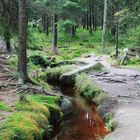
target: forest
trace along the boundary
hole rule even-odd
[[[0,140],[140,140],[140,77],[140,0],[0,0]]]

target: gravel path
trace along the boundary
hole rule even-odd
[[[104,66],[106,66],[109,71],[108,73],[90,73],[90,75],[94,82],[96,82],[109,96],[110,97],[115,99],[119,102],[118,103],[113,111],[115,115],[114,118],[117,121],[118,125],[115,131],[106,137],[110,139],[108,140],[140,140],[140,71],[133,69],[112,67],[109,63],[108,60],[108,56],[98,57],[94,56],[96,55],[92,55],[89,57],[80,59],[83,61],[89,63],[101,62]]]

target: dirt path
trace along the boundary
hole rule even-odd
[[[12,86],[12,84],[16,82],[12,77],[12,75],[14,72],[14,70],[6,68],[5,61],[6,63],[6,59],[4,58],[0,58],[0,102],[1,102],[7,105],[7,106],[12,108],[12,107],[14,104],[15,100],[17,100],[17,96],[14,94],[16,94],[16,90],[15,86]],[[0,123],[4,121],[5,120],[7,116],[11,114],[11,112],[8,108],[7,110],[0,110]]]
[[[90,76],[93,80],[95,82],[111,97],[117,100],[118,104],[113,111],[115,115],[115,120],[117,121],[118,125],[115,131],[108,136],[106,137],[112,140],[140,140],[140,71],[132,69],[119,68],[113,67],[109,64],[108,60],[108,56],[98,57],[97,57],[93,55],[91,57],[83,58],[82,61],[89,63],[101,62],[104,65],[108,68],[109,72],[101,74],[97,73],[90,73]]]

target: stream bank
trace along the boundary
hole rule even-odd
[[[111,111],[112,113],[113,111],[115,121],[117,122],[117,126],[114,132],[110,133],[106,138],[112,140],[140,140],[140,132],[139,134],[140,128],[140,113],[139,109],[140,105],[140,71],[130,68],[113,67],[109,62],[109,56],[105,56],[97,57],[94,55],[92,55],[88,58],[80,58],[79,60],[83,59],[82,60],[87,63],[96,62],[94,61],[99,62],[103,64],[110,71],[107,73],[100,73],[100,74],[93,72],[90,73],[89,76],[92,80],[94,84],[95,83],[101,87],[112,100],[117,101],[115,102],[111,101],[111,106],[106,106],[106,109]]]
[[[61,125],[61,127],[59,126],[56,127],[56,134],[52,140],[92,140],[90,139],[95,140],[103,138],[109,133],[107,129],[105,128],[105,124],[103,120],[97,112],[96,109],[95,105],[93,103],[89,103],[83,98],[79,96],[76,96],[77,93],[73,87],[65,87],[55,86],[56,91],[60,93],[62,93],[63,96],[67,98],[71,101],[73,106],[73,110],[72,114],[69,114],[69,116],[65,117],[63,122]]]

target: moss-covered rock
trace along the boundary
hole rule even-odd
[[[74,85],[75,83],[75,77],[79,74],[84,73],[82,72],[87,73],[91,71],[100,72],[107,72],[108,71],[105,66],[100,63],[95,63],[97,64],[93,64],[87,65],[81,68],[79,68],[75,70],[65,73],[62,75],[61,74],[60,81],[62,84],[63,85]]]
[[[73,65],[64,65],[66,66],[62,66],[48,69],[46,73],[43,77],[47,78],[46,79],[46,81],[52,81],[50,82],[56,81],[54,82],[59,82],[59,80],[62,74],[63,74],[67,72],[71,71],[75,69],[75,66]]]

